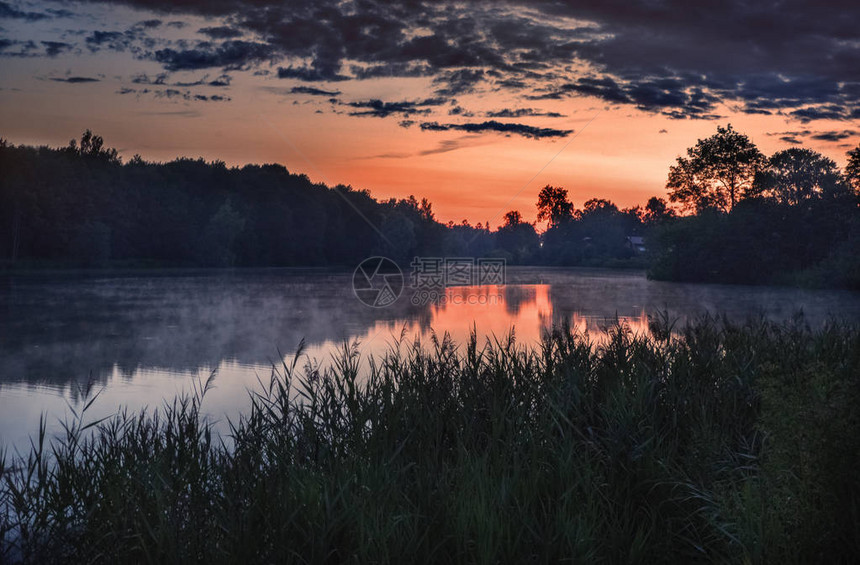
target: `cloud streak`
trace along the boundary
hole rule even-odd
[[[347,102],[341,104],[357,109],[348,113],[353,116],[373,117],[384,118],[393,115],[400,115],[406,117],[417,114],[430,114],[431,108],[443,105],[448,101],[444,98],[438,97],[415,101],[386,102],[378,99],[366,101]]]
[[[54,77],[49,79],[56,82],[61,82],[74,84],[87,83],[100,82],[100,79],[91,77],[81,76],[71,76],[67,77]]]
[[[464,123],[459,124],[453,123],[441,124],[437,122],[424,122],[420,124],[420,128],[425,131],[446,131],[453,130],[471,133],[496,132],[511,135],[518,135],[533,139],[567,137],[574,131],[549,128],[536,127],[518,123],[506,123],[490,120],[491,121]]]
[[[331,97],[336,97],[343,93],[338,90],[326,90],[318,88],[305,86],[297,86],[290,89],[290,94],[302,94],[314,96]]]

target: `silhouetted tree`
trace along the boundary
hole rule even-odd
[[[655,196],[650,198],[646,204],[642,217],[643,221],[647,224],[657,224],[671,218],[675,217],[675,211],[669,208],[665,200]]]
[[[430,221],[435,221],[435,216],[432,210],[432,205],[427,198],[422,198],[421,203],[419,208],[421,215],[425,220]]]
[[[508,228],[517,226],[523,222],[521,212],[514,210],[507,212],[504,216],[504,221],[502,227]]]
[[[745,171],[742,196],[761,195],[766,198],[741,198],[724,213],[718,211],[721,207],[695,205],[699,213],[657,226],[649,245],[651,255],[650,276],[661,279],[735,283],[800,283],[821,286],[860,288],[860,262],[857,251],[860,247],[860,211],[834,162],[811,150],[798,148],[778,152],[767,161],[767,169],[757,171],[754,188],[749,186],[748,173],[755,170],[752,148],[747,147],[747,151],[739,152],[737,158],[746,164],[741,168],[724,162],[725,169]],[[680,163],[675,172],[693,170],[688,160]]]
[[[685,208],[699,210],[714,208],[726,212],[730,211],[739,200],[753,193],[756,174],[765,164],[765,158],[747,136],[735,131],[730,124],[726,128],[718,127],[717,133],[708,138],[698,140],[697,144],[687,150],[687,157],[678,157],[677,163],[670,168],[667,184],[671,201],[682,203]]]
[[[547,185],[540,192],[538,197],[537,208],[538,212],[537,217],[538,221],[548,221],[551,227],[559,225],[572,219],[574,209],[572,204],[568,199],[568,191],[564,188]]]
[[[78,154],[85,157],[100,159],[110,162],[119,163],[120,161],[117,150],[113,148],[105,148],[103,137],[94,134],[91,130],[87,129],[82,135],[79,147],[74,139],[70,140],[68,147],[69,152]]]
[[[504,223],[497,231],[495,235],[497,249],[503,251],[502,255],[514,263],[525,263],[533,261],[537,254],[539,246],[539,238],[532,224],[524,221],[519,211],[508,211],[504,217]]]
[[[582,210],[577,212],[577,217],[596,216],[610,216],[618,213],[619,211],[616,205],[605,199],[589,199],[584,204]]]
[[[834,195],[842,190],[841,178],[835,162],[817,152],[804,148],[792,148],[777,152],[768,159],[766,168],[762,171],[757,182],[762,193],[786,204],[795,205],[805,200],[827,194]]]

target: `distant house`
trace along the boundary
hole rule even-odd
[[[636,253],[644,253],[646,250],[645,243],[643,237],[639,236],[626,236],[626,246],[630,249]]]

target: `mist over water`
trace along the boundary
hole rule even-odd
[[[215,372],[215,388],[208,394],[203,408],[215,419],[234,418],[248,405],[247,389],[268,378],[273,364],[292,357],[302,339],[306,345],[301,363],[327,364],[333,351],[346,342],[357,342],[363,358],[384,353],[402,334],[409,340],[448,333],[461,344],[473,328],[481,339],[513,333],[524,346],[539,341],[542,331],[564,320],[599,337],[600,329],[620,319],[637,332],[648,332],[648,315],[664,309],[681,324],[704,313],[722,313],[738,321],[755,314],[782,321],[802,311],[808,324],[819,325],[830,319],[860,321],[860,294],[843,291],[816,291],[785,288],[666,283],[647,280],[642,272],[539,268],[508,268],[506,286],[449,287],[440,302],[417,306],[410,301],[412,290],[407,287],[398,301],[388,308],[369,308],[353,296],[351,271],[295,270],[198,271],[101,276],[21,276],[0,278],[0,445],[22,447],[37,429],[40,415],[46,413],[50,430],[65,416],[80,387],[91,381],[103,392],[92,409],[92,418],[109,415],[123,405],[132,410],[157,406]]]

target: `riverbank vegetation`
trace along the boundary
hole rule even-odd
[[[407,267],[415,256],[505,258],[510,264],[647,268],[651,277],[666,280],[758,284],[793,284],[860,289],[860,207],[860,147],[850,152],[845,170],[816,152],[797,147],[766,156],[744,135],[728,126],[693,146],[669,170],[666,199],[655,195],[643,206],[620,209],[608,199],[586,198],[581,208],[574,205],[566,188],[547,185],[540,192],[536,203],[538,224],[527,222],[519,211],[509,210],[493,231],[489,222],[437,222],[430,201],[414,197],[377,201],[365,190],[318,184],[279,165],[228,167],[223,163],[183,158],[166,163],[150,163],[137,156],[123,163],[117,152],[89,131],[63,148],[16,146],[0,141],[0,269],[250,266],[354,266],[370,255],[384,255]]]
[[[31,562],[293,562],[297,563],[580,562],[651,562],[850,563],[860,558],[860,416],[860,330],[835,324],[812,330],[800,319],[781,325],[757,319],[740,325],[708,317],[679,329],[664,317],[652,320],[651,335],[634,335],[622,325],[611,326],[602,341],[559,326],[532,350],[509,339],[457,345],[443,337],[423,345],[398,342],[385,357],[362,361],[349,345],[326,367],[302,367],[301,361],[287,362],[250,394],[250,409],[220,440],[203,414],[208,386],[153,411],[88,422],[86,399],[62,436],[52,441],[42,429],[22,458],[7,453],[0,471],[0,560]]]

